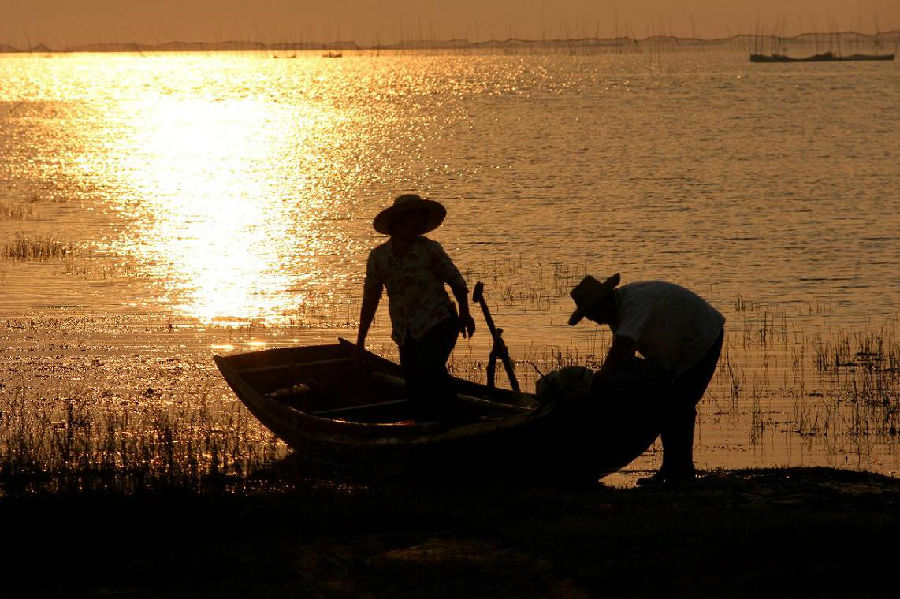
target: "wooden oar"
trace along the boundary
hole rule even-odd
[[[478,303],[481,307],[487,325],[493,340],[493,345],[489,357],[487,368],[487,382],[489,387],[495,388],[495,379],[496,361],[499,357],[502,362],[507,373],[512,389],[517,392],[521,391],[514,372],[513,364],[509,356],[508,348],[502,338],[502,329],[496,328],[483,295],[484,285],[480,281],[475,284],[473,295],[473,302]]]

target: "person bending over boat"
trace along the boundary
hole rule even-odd
[[[459,271],[438,242],[426,238],[424,234],[437,228],[446,216],[446,209],[439,203],[411,193],[397,196],[391,206],[381,211],[374,219],[375,231],[391,236],[387,241],[371,250],[367,261],[357,345],[360,355],[365,348],[365,340],[379,303],[383,288],[387,289],[392,327],[392,338],[399,346],[400,361],[410,398],[418,417],[429,419],[451,417],[456,397],[446,363],[460,333],[470,337],[474,332],[474,321],[469,311],[467,286]],[[445,288],[445,283],[449,285],[459,307],[458,314]]]
[[[602,282],[588,275],[570,293],[577,307],[569,319],[569,325],[576,325],[584,316],[599,324],[607,324],[613,332],[613,342],[597,376],[600,380],[612,374],[638,352],[656,366],[665,368],[672,380],[671,392],[662,415],[663,462],[658,472],[651,477],[640,479],[639,484],[671,483],[693,478],[695,474],[693,459],[693,446],[696,406],[703,395],[715,371],[723,343],[725,319],[718,311],[696,294],[678,285],[662,281],[635,282],[617,287],[620,280],[618,273]]]

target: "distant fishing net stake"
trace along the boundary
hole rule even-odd
[[[479,304],[492,337],[493,343],[489,356],[486,370],[487,378],[487,383],[490,388],[495,388],[496,359],[500,358],[508,376],[511,388],[518,393],[520,389],[509,354],[508,349],[502,338],[503,330],[496,327],[484,298],[484,284],[480,281],[475,284],[472,301]]]

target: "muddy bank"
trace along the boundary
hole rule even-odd
[[[756,597],[765,592],[781,596],[876,597],[896,592],[900,498],[900,481],[878,475],[827,469],[739,470],[710,474],[693,484],[674,489],[559,488],[507,482],[441,481],[367,484],[304,480],[285,485],[225,486],[200,493],[174,489],[125,494],[100,490],[18,494],[7,486],[0,502],[0,518],[6,530],[4,592],[7,596],[68,594],[160,596],[443,597],[454,596],[515,597]]]

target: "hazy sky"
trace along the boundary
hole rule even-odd
[[[539,39],[545,37],[612,36],[615,31],[641,38],[653,34],[714,37],[753,31],[760,22],[768,31],[777,26],[779,34],[787,35],[807,31],[855,30],[868,32],[900,29],[900,0],[437,0],[0,0],[0,42],[21,47],[42,42],[56,48],[89,42],[112,41],[162,42],[176,40],[201,41],[249,40],[270,41],[331,41],[337,39],[388,43],[402,39],[466,37],[471,40],[514,37]]]

